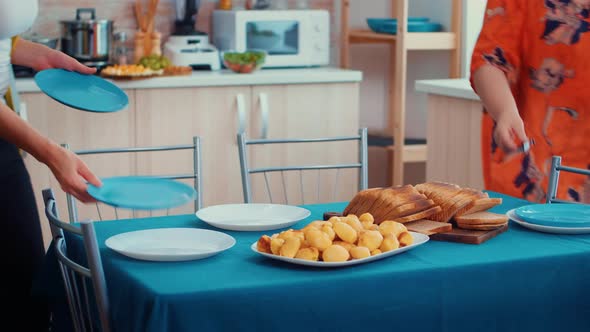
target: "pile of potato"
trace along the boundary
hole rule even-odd
[[[313,221],[301,230],[290,229],[270,236],[264,235],[257,242],[257,251],[286,257],[313,261],[336,262],[342,262],[354,259],[360,259],[376,255],[412,244],[413,238],[404,225],[394,221],[385,221],[378,225],[374,223],[373,215],[364,212],[360,217],[350,214],[345,217],[333,217],[326,221]]]

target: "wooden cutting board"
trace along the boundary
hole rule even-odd
[[[480,244],[508,230],[508,224],[498,229],[486,231],[476,230],[467,230],[454,227],[450,232],[434,234],[430,236],[430,239],[437,241],[456,242],[460,243],[473,244]]]
[[[453,242],[469,244],[480,244],[504,232],[508,229],[508,224],[498,229],[486,231],[480,230],[468,230],[457,228],[456,225],[452,225],[452,230],[443,233],[429,234],[427,233],[432,240],[438,241]],[[323,218],[326,220],[333,216],[342,216],[342,214],[337,212],[325,212]]]

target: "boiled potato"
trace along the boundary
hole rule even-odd
[[[356,247],[355,245],[344,241],[335,241],[334,240],[333,245],[339,245],[343,247],[349,251],[349,253],[352,248]]]
[[[286,239],[284,243],[281,247],[279,252],[280,256],[291,258],[295,257],[299,250],[301,245],[301,240],[297,237],[290,237]]]
[[[307,247],[309,248],[305,248],[299,249],[299,250],[296,255],[295,258],[308,260],[313,261],[318,261],[319,259],[319,251],[317,248],[313,247]]]
[[[280,249],[285,242],[285,240],[284,239],[276,238],[272,238],[271,241],[270,246],[272,254],[279,255],[280,251]]]
[[[321,231],[329,235],[331,241],[333,241],[335,238],[336,234],[331,225],[331,223],[329,227],[327,224],[323,226],[322,227]]]
[[[323,261],[328,262],[341,262],[346,261],[349,259],[350,255],[348,251],[343,247],[338,245],[332,245],[327,248],[327,249],[323,251],[322,255]]]
[[[306,234],[306,239],[310,246],[317,248],[319,251],[323,251],[331,245],[332,245],[332,240],[331,240],[329,235],[328,234],[316,229],[311,229],[313,230],[309,230]]]
[[[271,250],[270,246],[271,242],[271,238],[269,236],[265,235],[264,235],[258,240],[257,245],[257,250],[260,252],[268,253],[272,253]]]
[[[393,221],[383,221],[379,226],[379,230],[383,236],[386,236],[391,234],[397,237],[402,233],[406,231],[407,231],[407,229],[403,224]]]
[[[349,251],[351,255],[354,259],[360,259],[365,258],[371,256],[371,254],[370,250],[366,247],[357,246],[355,247],[350,249]]]
[[[401,247],[404,247],[412,244],[413,242],[413,236],[408,232],[404,232],[399,235],[398,239]]]
[[[344,219],[343,221],[354,229],[355,231],[360,232],[364,230],[362,223],[359,221],[357,217],[353,215],[350,215],[345,218]]]
[[[365,231],[359,236],[358,245],[358,246],[362,246],[366,247],[371,251],[372,251],[380,247],[383,240],[383,238],[382,234],[378,231]]]
[[[356,232],[351,226],[346,223],[342,222],[338,222],[334,224],[333,228],[336,234],[341,239],[346,242],[351,243],[356,243],[358,237],[357,230]]]
[[[279,238],[286,240],[288,238],[293,237],[297,237],[301,240],[304,240],[304,234],[302,231],[298,230],[289,229],[280,233],[278,237]]]
[[[333,224],[337,222],[342,221],[340,217],[334,216],[332,217],[327,221],[332,224]]]
[[[362,223],[366,223],[367,222],[373,224],[374,222],[374,217],[369,213],[364,213],[359,217],[359,221]]]
[[[399,248],[400,244],[397,238],[391,234],[384,237],[384,238],[379,249],[383,252],[394,250]]]

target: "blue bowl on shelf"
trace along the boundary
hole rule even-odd
[[[442,30],[442,25],[438,23],[428,21],[430,19],[426,17],[408,17],[408,32],[437,32]],[[397,19],[392,19],[368,18],[367,23],[372,30],[377,33],[396,34],[397,30]]]

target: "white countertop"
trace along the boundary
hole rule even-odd
[[[190,75],[184,76],[164,77],[127,81],[114,81],[118,86],[125,89],[168,88],[199,87],[224,86],[253,85],[296,84],[329,83],[360,82],[362,79],[362,72],[329,67],[324,67],[320,68],[290,69],[263,69],[250,74],[238,74],[225,70],[215,72],[207,71],[195,71]],[[20,78],[16,80],[17,90],[22,93],[40,91],[33,78]]]
[[[476,93],[473,90],[468,79],[439,79],[437,80],[419,80],[415,82],[415,87],[416,91],[445,96],[473,100],[480,100]]]

